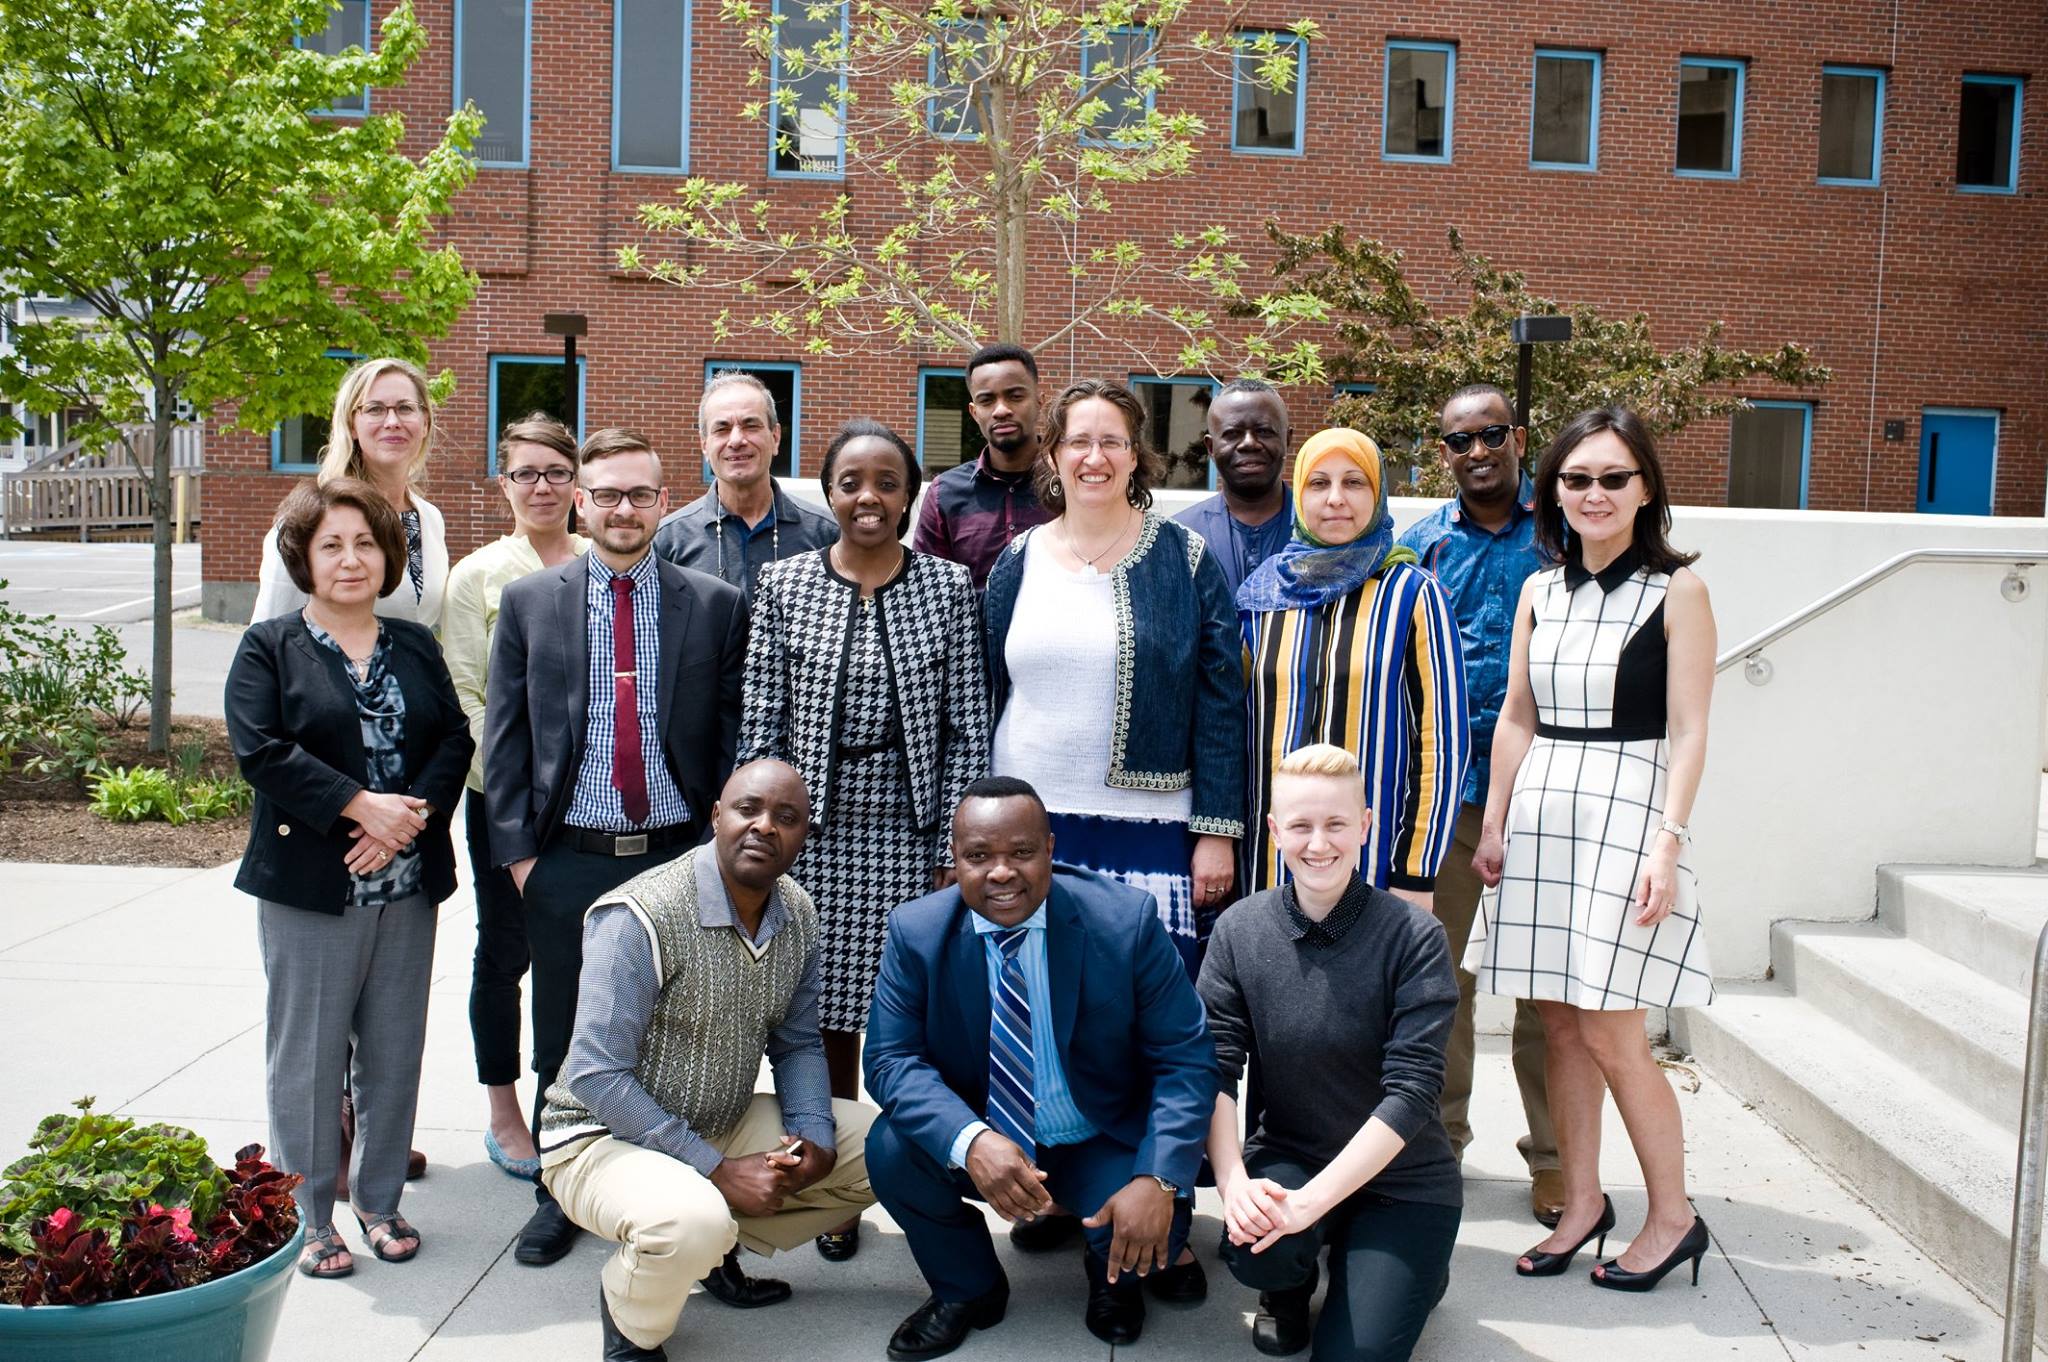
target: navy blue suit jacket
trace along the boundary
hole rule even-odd
[[[1191,1190],[1200,1163],[1218,1084],[1217,1063],[1203,1008],[1161,923],[1150,895],[1091,872],[1057,864],[1048,904],[1046,963],[1058,1050],[1074,1103],[1098,1131],[1136,1149],[1133,1176],[1150,1174]],[[989,1060],[990,1002],[985,949],[956,885],[897,907],[890,918],[864,1046],[864,1071],[869,1092],[898,1131],[942,1166],[961,1127],[985,1117]]]

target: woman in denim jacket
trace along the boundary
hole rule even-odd
[[[1017,538],[1002,553],[988,578],[985,625],[994,719],[992,771],[1029,780],[1049,806],[1058,860],[1104,872],[1153,894],[1161,917],[1193,976],[1210,922],[1229,902],[1235,852],[1245,821],[1243,666],[1236,613],[1222,570],[1199,534],[1149,510],[1163,465],[1144,440],[1144,410],[1129,390],[1116,382],[1085,380],[1068,387],[1048,409],[1037,474],[1039,496],[1055,518]]]

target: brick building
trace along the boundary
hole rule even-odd
[[[1411,277],[1427,295],[1451,301],[1444,227],[1558,300],[1648,315],[1659,338],[1678,343],[1720,319],[1732,345],[1807,344],[1836,377],[1815,393],[1744,391],[1779,404],[1684,431],[1670,446],[1678,501],[1861,510],[2041,514],[2048,477],[2048,290],[2042,285],[2044,102],[2030,78],[2048,57],[2048,10],[2036,3],[1822,2],[1810,6],[1546,4],[1515,11],[1470,2],[1408,6],[1256,0],[1252,24],[1314,18],[1325,35],[1308,52],[1297,96],[1258,95],[1225,77],[1177,79],[1172,98],[1207,124],[1191,176],[1133,191],[1117,237],[1221,222],[1251,245],[1268,215],[1304,233],[1338,221],[1407,251]],[[464,94],[490,114],[480,170],[447,229],[482,281],[476,302],[434,356],[458,377],[425,493],[445,511],[455,556],[503,530],[506,518],[488,467],[495,426],[560,393],[560,343],[541,327],[550,310],[587,314],[579,383],[586,425],[633,424],[665,451],[677,504],[701,490],[693,407],[708,364],[752,366],[782,392],[799,474],[813,476],[828,433],[849,415],[871,414],[914,436],[929,469],[971,452],[954,353],[836,361],[711,342],[711,320],[731,299],[620,273],[615,248],[640,238],[635,206],[673,191],[681,172],[757,183],[781,205],[821,204],[844,190],[870,224],[888,211],[877,188],[838,181],[830,123],[799,122],[775,177],[767,130],[741,116],[752,58],[709,0],[416,0],[434,42],[403,90],[368,97],[403,114],[417,144]],[[323,429],[312,419],[261,437],[210,437],[204,507],[208,614],[246,617],[262,531],[295,470],[315,456]],[[1132,375],[1126,350],[1079,337],[1041,358],[1048,388],[1082,375]],[[1148,387],[1161,428],[1177,446],[1198,430],[1197,380]],[[362,41],[390,0],[345,0],[323,43]],[[1298,430],[1321,421],[1330,393],[1290,394]],[[1201,3],[1191,22],[1224,23],[1225,5]]]

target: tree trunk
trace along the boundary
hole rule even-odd
[[[153,588],[149,752],[167,753],[171,724],[173,549],[172,441],[176,404],[161,377],[154,385],[153,450],[150,476],[151,487]]]

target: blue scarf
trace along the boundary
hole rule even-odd
[[[1374,527],[1358,539],[1342,546],[1325,546],[1298,525],[1294,536],[1279,554],[1265,561],[1244,581],[1236,600],[1240,610],[1261,611],[1313,608],[1352,593],[1393,563],[1417,561],[1412,550],[1395,546],[1392,525],[1382,504]]]

